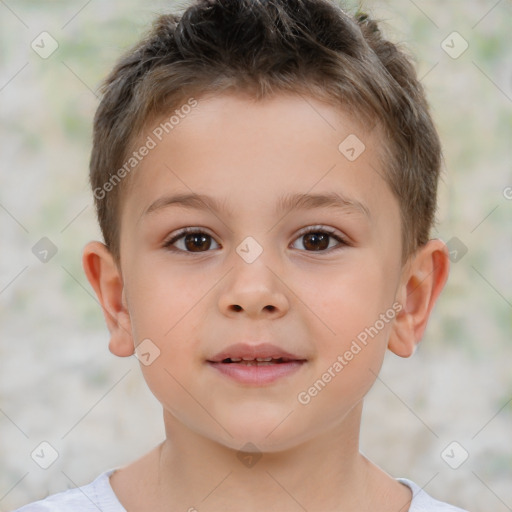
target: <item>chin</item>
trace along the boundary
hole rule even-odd
[[[248,415],[225,418],[221,423],[231,435],[231,437],[223,431],[221,443],[233,449],[251,452],[277,452],[287,450],[295,447],[311,435],[305,422],[287,421],[290,410],[279,415],[261,412]]]

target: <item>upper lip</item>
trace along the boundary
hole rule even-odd
[[[253,360],[259,358],[267,358],[305,361],[306,358],[297,355],[286,351],[272,344],[267,343],[263,343],[255,345],[242,343],[238,343],[230,346],[226,349],[218,353],[208,360],[210,362],[222,362],[223,360],[236,358]]]

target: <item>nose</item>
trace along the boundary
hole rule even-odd
[[[287,288],[278,274],[263,262],[258,260],[249,264],[243,261],[237,263],[231,272],[219,298],[219,308],[224,315],[244,314],[251,318],[265,317],[278,318],[285,314],[289,308],[289,303],[285,292]]]

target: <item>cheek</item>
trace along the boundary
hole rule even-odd
[[[391,272],[388,272],[381,262],[360,258],[357,263],[335,273],[332,272],[324,278],[324,285],[319,291],[318,280],[316,284],[318,302],[311,308],[316,308],[319,316],[331,330],[334,337],[345,339],[357,336],[359,332],[372,325],[392,306],[394,299],[395,279]]]
[[[196,292],[190,281],[185,282],[184,278],[175,274],[164,276],[156,267],[153,273],[142,279],[133,281],[131,291],[136,298],[131,305],[132,332],[137,343],[150,341],[150,352],[156,354],[151,359],[150,364],[145,364],[144,358],[140,356],[140,365],[145,381],[156,398],[175,416],[179,416],[181,410],[190,407],[189,398],[182,388],[191,379],[191,375],[196,369],[196,362],[200,361],[199,333],[196,319],[198,303],[208,288],[203,282],[205,290],[200,289]]]
[[[164,268],[153,267],[153,272],[147,273],[132,274],[130,282],[126,284],[128,291],[132,332],[139,357],[141,370],[148,386],[156,398],[170,411],[176,409],[175,415],[179,414],[179,410],[190,406],[187,401],[187,396],[180,384],[185,385],[190,379],[190,372],[196,370],[196,363],[200,361],[201,353],[199,345],[199,326],[196,318],[200,300],[211,286],[204,277],[197,279],[197,287],[190,279]],[[142,356],[149,351],[150,356]]]
[[[191,273],[179,272],[176,266],[154,263],[141,268],[151,268],[150,272],[131,272],[129,282],[125,283],[129,300],[132,329],[137,339],[149,338],[159,340],[159,344],[165,345],[187,326],[196,325],[191,320],[195,309],[213,285],[204,273]],[[194,335],[190,331],[189,336]]]
[[[380,371],[387,348],[387,343],[393,320],[394,310],[389,307],[387,320],[376,319],[363,310],[355,310],[353,304],[349,301],[341,306],[344,307],[343,313],[339,313],[337,323],[333,324],[337,334],[322,337],[322,346],[318,345],[318,358],[315,365],[315,374],[312,379],[297,397],[300,404],[306,405],[313,404],[311,410],[323,415],[325,426],[335,424],[364,397],[373,385]]]
[[[333,385],[328,385],[332,389],[333,397],[342,396],[349,390],[363,395],[372,385],[381,367],[386,350],[389,336],[396,313],[392,306],[394,301],[394,276],[386,272],[385,266],[380,262],[362,257],[357,264],[343,272],[338,273],[335,279],[326,280],[319,301],[312,308],[322,320],[322,324],[317,329],[318,364],[320,372],[329,372],[322,381],[331,378]]]

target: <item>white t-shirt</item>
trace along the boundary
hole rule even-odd
[[[72,489],[52,495],[42,500],[28,504],[12,512],[99,512],[127,512],[118,500],[110,484],[109,477],[116,469],[110,469],[100,475],[91,483],[78,488]],[[396,479],[406,485],[413,491],[413,497],[409,512],[467,512],[467,511],[436,500],[431,497],[417,485],[411,481],[403,478]]]

